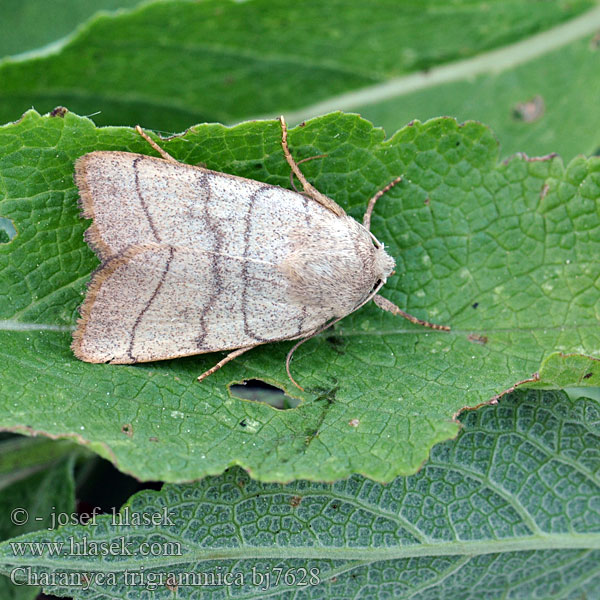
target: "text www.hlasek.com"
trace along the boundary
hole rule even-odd
[[[111,540],[91,541],[86,538],[76,541],[73,537],[67,538],[67,542],[10,542],[13,555],[18,556],[60,556],[64,555],[73,556],[182,556],[183,554],[180,542],[143,542],[136,544],[132,541],[127,541],[126,537],[122,536]]]

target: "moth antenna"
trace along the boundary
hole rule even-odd
[[[170,162],[179,163],[176,159],[169,154],[163,149],[153,140],[145,133],[139,125],[136,125],[135,129],[139,135],[149,143],[153,149],[157,151],[162,157],[164,159]]]
[[[375,295],[373,298],[374,303],[380,308],[397,316],[400,316],[415,324],[430,328],[435,330],[448,331],[452,329],[448,326],[436,324],[415,317],[403,311],[394,304],[385,298],[379,295]]]
[[[252,348],[256,346],[250,346],[237,349],[227,355],[227,356],[217,363],[214,366],[203,373],[196,379],[200,382],[217,371],[229,362]]]
[[[380,190],[370,199],[368,203],[367,208],[363,217],[363,226],[370,232],[371,216],[373,211],[376,203],[379,198],[388,191],[396,185],[402,181],[402,176],[397,177]]]
[[[326,154],[321,154],[323,155],[318,155],[302,159],[296,163],[298,164],[298,165],[303,163],[314,159],[323,158],[327,156]],[[290,183],[294,190],[298,193],[300,193],[300,192],[297,188],[294,182],[294,173],[292,170],[290,173]]]
[[[281,143],[285,158],[293,172],[302,184],[304,190],[308,195],[311,198],[338,216],[344,216],[346,213],[338,204],[320,192],[306,180],[296,162],[291,155],[288,145],[287,136],[287,126],[283,114],[279,119],[281,124],[282,136]]]

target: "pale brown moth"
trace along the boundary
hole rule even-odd
[[[281,117],[282,149],[289,166],[304,188],[302,193],[176,161],[138,127],[138,131],[163,158],[125,152],[99,151],[87,154],[76,160],[75,173],[83,216],[94,220],[84,237],[102,262],[92,277],[71,346],[78,359],[94,363],[131,364],[227,350],[233,351],[197,379],[202,380],[236,357],[262,343],[300,339],[288,355],[286,366],[290,380],[289,360],[297,346],[372,300],[382,309],[434,329],[449,330],[446,326],[432,324],[407,314],[377,293],[394,269],[394,260],[370,231],[371,216],[377,200],[402,179],[397,177],[370,199],[361,226],[337,204],[314,188],[305,178],[289,152],[285,120]]]

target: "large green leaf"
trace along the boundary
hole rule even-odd
[[[563,392],[516,393],[491,406],[463,415],[464,428],[457,440],[436,446],[428,463],[414,476],[397,479],[385,486],[357,476],[332,485],[302,481],[287,485],[260,484],[235,467],[222,476],[187,485],[167,485],[159,492],[143,492],[133,497],[117,516],[99,516],[94,524],[32,534],[0,544],[0,570],[24,581],[46,581],[45,589],[55,594],[100,600],[116,598],[173,598],[196,598],[417,598],[424,600],[500,598],[596,598],[600,575],[599,444],[599,403],[583,397],[572,403]],[[136,525],[136,520],[154,518],[158,524]]]
[[[292,371],[307,391],[299,408],[284,411],[231,397],[228,384],[253,377],[274,383],[297,395],[286,376],[283,362],[290,343],[273,344],[253,350],[200,384],[194,378],[217,361],[219,354],[137,366],[90,365],[76,360],[70,350],[70,331],[96,259],[81,237],[88,224],[79,218],[72,176],[73,160],[90,149],[152,151],[134,131],[123,128],[96,128],[89,120],[67,113],[64,118],[43,117],[30,111],[20,122],[0,129],[0,215],[12,221],[18,235],[0,247],[0,377],[0,421],[5,429],[74,437],[138,478],[182,481],[222,472],[228,465],[239,464],[263,481],[299,479],[334,480],[358,472],[381,481],[416,471],[434,444],[458,433],[452,417],[464,407],[478,405],[534,374],[553,352],[600,355],[598,320],[600,159],[574,159],[566,169],[560,159],[529,160],[521,157],[498,165],[497,144],[488,129],[474,122],[459,126],[450,118],[405,127],[386,142],[382,131],[356,116],[337,113],[313,120],[289,134],[296,159],[322,154],[327,156],[304,165],[308,178],[360,219],[367,198],[399,173],[406,179],[378,202],[373,228],[397,261],[397,275],[390,279],[382,294],[414,314],[454,327],[451,335],[416,327],[371,305],[340,322],[336,329],[304,344],[295,355]],[[276,122],[251,122],[230,129],[217,125],[197,126],[185,136],[163,144],[179,160],[287,186],[289,170],[280,149],[280,129]],[[578,369],[554,367],[545,381],[546,386],[563,385],[598,385],[598,373],[589,377]]]
[[[52,51],[38,53],[27,60],[6,59],[0,63],[0,123],[14,120],[32,105],[42,113],[62,104],[81,114],[95,114],[99,125],[140,124],[168,131],[181,131],[190,124],[206,120],[232,123],[259,115],[278,116],[282,111],[297,121],[337,109],[362,113],[391,132],[410,120],[450,115],[463,120],[477,118],[493,126],[503,145],[503,156],[517,151],[538,155],[556,151],[569,158],[580,152],[592,153],[600,144],[598,49],[592,38],[600,27],[600,11],[592,0],[494,0],[420,0],[339,0],[319,1],[257,0],[242,3],[225,0],[150,2],[132,11],[95,17]],[[545,108],[532,123],[515,116],[516,106],[540,95]],[[0,19],[0,33],[6,40],[17,34],[9,19]],[[85,9],[73,8],[68,21]]]

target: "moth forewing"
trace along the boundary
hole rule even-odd
[[[200,377],[201,379],[244,351],[266,342],[306,338],[359,307],[389,275],[395,263],[365,227],[350,218],[330,199],[315,191],[302,176],[305,194],[176,161],[139,130],[163,158],[123,152],[93,152],[80,158],[75,164],[75,180],[80,192],[83,216],[94,219],[85,237],[102,262],[91,280],[71,346],[77,357],[88,362],[137,363],[226,350],[236,350]],[[295,164],[287,148],[286,127],[282,119],[284,153],[290,165]]]
[[[307,335],[330,319],[350,312],[376,280],[373,242],[364,228],[347,216],[339,217],[321,205],[292,191],[183,164],[172,164],[162,159],[127,153],[95,152],[77,163],[76,172],[87,214],[95,218],[88,239],[104,261],[91,282],[73,347],[78,357],[91,362],[134,363],[244,347]]]

